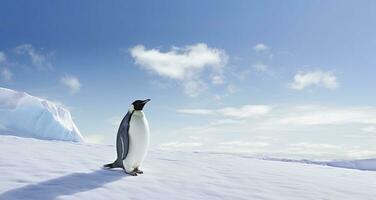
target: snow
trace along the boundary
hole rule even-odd
[[[326,164],[329,166],[346,168],[353,169],[365,170],[376,171],[376,159],[363,159],[361,160],[342,161],[337,161],[327,162]]]
[[[12,90],[0,87],[0,134],[15,135],[25,137],[29,137],[41,139],[54,140],[74,141],[77,142],[83,141],[82,136],[72,119],[70,112],[62,106],[47,100],[32,96],[26,93]]]
[[[344,168],[361,170],[372,171],[376,171],[376,159],[371,159],[351,160],[347,160],[327,161],[316,161],[304,159],[302,160],[279,158],[262,157],[244,156],[246,157],[250,157],[262,159],[267,160],[285,162],[292,162],[308,164],[324,165],[334,167]]]
[[[146,158],[143,166],[144,174],[135,177],[126,175],[120,170],[113,170],[101,169],[103,164],[111,162],[115,159],[115,147],[111,145],[99,145],[58,141],[50,141],[10,136],[0,136],[0,200],[30,199],[34,200],[49,200],[54,199],[65,200],[94,199],[98,200],[119,199],[143,200],[148,199],[194,199],[198,200],[227,199],[247,200],[254,199],[264,199],[268,200],[281,199],[313,199],[349,199],[358,200],[376,199],[376,172],[332,167],[322,164],[295,162],[285,159],[284,161],[261,159],[237,155],[194,152],[151,150]]]

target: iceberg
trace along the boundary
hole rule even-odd
[[[79,142],[83,142],[83,137],[73,121],[70,112],[62,106],[44,99],[32,96],[24,92],[16,91],[9,89],[0,87],[0,134],[5,135],[11,135],[48,140],[57,140]]]

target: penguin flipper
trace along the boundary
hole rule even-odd
[[[128,153],[129,143],[129,133],[128,135],[129,127],[129,123],[133,112],[128,112],[121,122],[119,128],[117,135],[116,145],[117,153],[117,158],[113,163],[105,164],[104,167],[107,168],[122,168],[124,169],[123,161],[126,157]]]
[[[122,121],[119,128],[117,136],[117,157],[118,155],[117,161],[120,162],[126,158],[128,153],[129,147],[129,134],[130,120],[133,113],[134,112],[128,112]]]
[[[128,153],[129,143],[128,127],[130,126],[128,126],[121,129],[120,128],[117,138],[116,146],[117,152],[117,159],[115,162],[117,163],[121,163],[122,166],[122,162],[126,157]]]

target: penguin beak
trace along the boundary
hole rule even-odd
[[[151,99],[147,99],[143,101],[143,103],[144,105],[150,101],[151,101]]]

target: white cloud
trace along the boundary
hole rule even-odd
[[[2,68],[4,69],[0,69],[0,74],[1,80],[5,81],[3,82],[8,82],[12,80],[12,76],[13,76],[12,72],[8,69],[6,68]]]
[[[223,81],[219,75],[221,74],[223,66],[227,63],[228,58],[226,54],[223,50],[209,47],[203,43],[199,43],[194,45],[186,46],[182,48],[175,47],[166,52],[163,52],[158,49],[147,49],[142,45],[138,45],[130,49],[130,54],[134,59],[136,64],[147,70],[160,76],[180,81],[183,85],[185,89],[185,93],[192,97],[196,96],[206,90],[205,83],[200,78],[205,70],[206,69],[211,70],[214,75],[213,84],[219,84]]]
[[[162,52],[157,49],[152,49],[148,50],[142,45],[138,45],[134,47],[130,50],[132,56],[137,64],[161,76],[170,78],[183,80],[192,76],[196,73],[205,68],[217,68],[227,62],[227,57],[223,50],[213,48],[209,48],[206,44],[202,43],[198,44],[184,47],[185,48],[173,48],[167,52]]]
[[[273,58],[273,54],[269,47],[264,44],[260,43],[256,45],[253,48],[256,53],[255,61],[251,66],[255,71],[260,72],[268,72],[268,74],[272,73],[271,67]]]
[[[294,77],[294,78],[293,82],[289,84],[290,88],[297,90],[302,90],[307,87],[314,85],[323,87],[329,89],[335,89],[339,87],[339,84],[335,75],[334,76],[332,72],[324,72],[320,70],[315,70],[317,71],[307,72],[298,72]]]
[[[72,94],[75,93],[79,92],[81,87],[81,83],[80,83],[79,79],[73,76],[65,76],[60,79],[60,81],[61,83],[69,88]]]
[[[188,114],[196,114],[203,115],[216,114],[220,114],[227,117],[240,118],[246,118],[257,117],[263,115],[264,115],[270,112],[271,108],[270,106],[262,105],[243,105],[245,106],[237,107],[227,107],[219,109],[214,110],[206,109],[183,109],[177,110],[178,112]]]
[[[257,52],[261,52],[270,50],[269,49],[269,47],[264,44],[260,43],[256,45],[252,48]]]
[[[178,111],[179,113],[190,114],[202,115],[206,115],[213,114],[213,110],[205,109],[179,109]]]
[[[228,107],[220,109],[219,112],[225,116],[231,117],[242,118],[256,117],[262,115],[264,115],[270,112],[271,111],[271,107],[270,106],[262,105],[245,105],[241,107]]]
[[[6,57],[5,53],[1,52],[0,53],[0,64],[6,61]]]
[[[275,127],[295,125],[303,126],[322,125],[360,124],[376,124],[376,107],[331,107],[315,105],[289,106],[280,106],[258,105],[242,105],[244,106],[232,107],[227,107],[216,109],[180,109],[176,112],[195,115],[211,115],[227,117],[221,120],[228,120],[241,118],[244,119],[257,117],[263,124],[269,127]],[[376,129],[373,125],[362,129],[364,131],[370,131]],[[260,117],[264,117],[261,120]],[[215,122],[213,125],[217,125]]]
[[[201,80],[198,79],[194,80],[187,80],[183,82],[183,85],[185,94],[191,97],[196,97],[200,95],[202,93],[207,89],[207,85]]]
[[[53,67],[51,63],[50,63],[48,59],[49,55],[46,55],[39,52],[30,44],[23,44],[16,47],[15,50],[16,53],[22,55],[27,55],[30,57],[32,64],[40,69],[52,69]]]
[[[213,97],[213,100],[217,101],[221,100],[226,97],[229,97],[230,95],[235,93],[239,91],[239,89],[233,84],[227,84],[225,90],[225,92],[221,94],[213,94],[212,99]]]
[[[212,78],[212,84],[216,85],[220,85],[224,83],[223,77],[219,75],[214,75]]]

